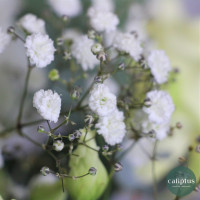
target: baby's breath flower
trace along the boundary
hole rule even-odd
[[[114,9],[114,4],[112,0],[92,0],[92,7],[96,9],[95,10],[107,12],[109,11],[113,11]]]
[[[96,43],[92,45],[91,50],[94,55],[95,55],[104,50],[102,45],[100,43]]]
[[[60,140],[56,140],[55,142],[54,140],[53,147],[55,151],[61,151],[62,151],[62,150],[64,147],[64,143]]]
[[[93,29],[94,28],[96,31],[101,32],[110,32],[116,30],[117,25],[119,24],[119,20],[117,16],[113,13],[108,11],[99,11],[94,8],[90,8],[88,12],[88,14],[90,18],[90,23]]]
[[[104,138],[107,144],[112,145],[118,144],[121,143],[125,135],[126,131],[126,127],[124,121],[124,116],[123,112],[119,111],[116,108],[115,111],[112,112],[112,114],[102,117],[101,116],[96,126],[98,134],[102,135]]]
[[[11,39],[9,35],[10,34],[8,34],[2,30],[1,26],[0,29],[0,53],[2,53],[7,45],[8,45]]]
[[[49,78],[51,81],[55,81],[59,79],[59,71],[56,69],[52,69],[49,73]]]
[[[107,115],[112,112],[116,109],[116,96],[110,92],[108,87],[103,84],[98,83],[100,84],[95,84],[90,94],[89,101],[89,106],[92,111],[96,113],[100,116],[104,116]]]
[[[148,114],[148,117],[151,122],[154,122],[158,124],[165,123],[169,121],[173,112],[175,108],[171,97],[167,92],[163,91],[154,90],[147,93],[147,98],[149,98],[151,100],[152,104],[150,107],[143,107],[143,111]]]
[[[120,51],[123,51],[127,53],[136,61],[138,61],[140,58],[142,53],[142,49],[140,43],[138,39],[136,39],[134,35],[130,33],[121,33],[117,32],[114,37],[113,44],[114,47]]]
[[[51,63],[54,59],[54,55],[55,49],[53,43],[53,42],[49,37],[48,35],[44,35],[40,33],[36,33],[31,35],[26,38],[25,45],[26,49],[26,53],[29,58],[31,64],[37,66],[35,67],[41,68],[45,67]]]
[[[82,10],[82,8],[81,1],[79,0],[48,0],[48,1],[50,5],[54,10],[57,14],[57,15],[61,16],[65,15],[69,17],[74,17],[80,14]]]
[[[57,122],[60,114],[61,104],[61,99],[59,95],[51,90],[43,91],[45,90],[40,90],[34,94],[33,101],[33,107],[35,107],[38,111],[39,113],[44,119],[52,121],[55,123]]]
[[[167,81],[168,79],[168,75],[171,70],[171,67],[169,59],[165,53],[164,51],[160,50],[153,50],[148,57],[147,61],[152,73],[154,77],[156,82],[159,84],[161,84]]]
[[[30,13],[28,13],[19,20],[18,25],[23,29],[29,33],[41,33],[45,34],[46,30],[45,32],[45,24],[44,20],[41,19],[36,17],[36,16]]]
[[[86,34],[75,39],[74,43],[73,44],[71,49],[72,53],[72,55],[77,61],[80,64],[84,71],[91,69],[92,69],[100,62],[96,59],[95,55],[92,54],[91,49],[91,48],[94,43],[94,41],[88,38]]]

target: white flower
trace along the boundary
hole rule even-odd
[[[20,27],[21,27],[26,31],[29,33],[41,33],[45,34],[46,30],[45,32],[45,24],[44,20],[41,19],[36,17],[35,15],[31,14],[27,14],[21,18],[18,23]]]
[[[78,30],[74,29],[67,29],[63,32],[62,37],[64,40],[72,40],[73,41],[77,38],[81,36],[81,34]]]
[[[136,130],[141,132],[145,134],[149,134],[152,130],[155,134],[155,136],[158,140],[162,140],[167,137],[169,130],[170,126],[169,125],[169,121],[163,122],[165,123],[158,124],[149,120],[148,117],[148,115],[142,110],[138,110],[134,112],[134,115],[132,123],[134,127]]]
[[[29,58],[30,62],[33,65],[37,65],[35,66],[41,68],[45,67],[51,63],[54,59],[54,55],[55,49],[53,43],[53,42],[49,37],[48,35],[44,35],[40,33],[36,33],[31,35],[26,38],[25,45],[26,49],[26,53]]]
[[[100,118],[97,124],[96,123],[97,132],[104,137],[105,141],[110,145],[114,145],[122,142],[123,139],[125,135],[126,131],[125,123],[123,122],[124,118],[123,112],[119,111],[117,109],[109,115],[104,117],[100,117]]]
[[[165,53],[164,51],[160,50],[153,50],[148,57],[147,61],[153,75],[157,83],[161,84],[167,81],[168,79],[168,75],[171,70],[171,67],[169,59]]]
[[[45,91],[41,89],[42,90],[40,90],[34,94],[33,101],[33,107],[35,107],[38,111],[39,113],[44,119],[52,121],[55,123],[57,122],[60,114],[61,106],[61,99],[59,95],[51,90],[47,90]]]
[[[95,10],[107,12],[109,11],[113,11],[114,9],[114,4],[112,0],[92,0],[92,6]]]
[[[57,15],[61,16],[65,15],[69,17],[74,17],[80,14],[82,10],[82,8],[81,1],[79,0],[48,0],[48,1],[50,5],[54,10],[57,14]]]
[[[101,32],[110,32],[116,30],[117,25],[119,24],[119,20],[117,16],[113,13],[108,11],[108,12],[103,11],[99,11],[93,8],[90,8],[88,12],[88,14],[90,18],[90,23],[93,29],[94,28],[96,31]]]
[[[79,36],[81,37],[76,38],[71,48],[72,54],[72,55],[77,61],[85,71],[91,69],[93,69],[99,62],[96,57],[96,56],[92,54],[91,49],[91,48],[94,43],[94,41],[90,39],[85,35]]]
[[[5,32],[3,31],[1,27],[0,28],[0,53],[2,53],[7,45],[8,45],[11,39],[9,35]]]
[[[53,143],[53,147],[55,151],[62,151],[63,147],[64,149],[64,144],[61,140],[57,140]]]
[[[163,91],[154,90],[147,93],[147,98],[149,98],[151,100],[152,104],[150,107],[143,107],[143,111],[148,114],[148,117],[151,122],[154,122],[158,124],[165,123],[169,121],[173,112],[174,112],[175,107],[174,105],[171,97],[167,92]]]
[[[103,84],[96,84],[91,91],[89,99],[89,106],[92,111],[96,113],[100,116],[105,116],[109,114],[115,110],[116,108],[116,96],[110,92],[108,87]]]
[[[134,35],[130,33],[120,33],[118,32],[115,36],[114,38],[113,45],[116,48],[120,51],[123,51],[130,54],[131,57],[136,61],[138,61],[140,58],[142,53],[142,49],[140,43],[138,39],[136,39]]]

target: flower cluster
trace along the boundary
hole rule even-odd
[[[109,88],[103,84],[96,84],[93,88],[90,94],[89,101],[89,108],[99,116],[99,120],[97,124],[96,123],[96,127],[98,130],[97,132],[103,136],[105,140],[108,144],[113,145],[120,143],[121,143],[125,135],[126,129],[124,122],[124,116],[123,112],[122,112],[117,109],[116,102],[116,96],[110,92]]]

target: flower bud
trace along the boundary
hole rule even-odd
[[[94,119],[93,116],[89,115],[87,115],[85,119],[85,123],[88,123],[89,125],[93,123]]]
[[[42,133],[46,130],[45,129],[44,127],[40,125],[41,126],[38,126],[37,131],[38,133]]]
[[[10,35],[11,34],[15,33],[15,28],[13,26],[9,26],[11,27],[8,27],[7,31]]]
[[[95,40],[96,34],[94,30],[93,30],[89,30],[88,33],[88,38],[93,40],[94,38]]]
[[[53,143],[53,147],[55,151],[62,151],[63,147],[64,149],[64,144],[61,140],[57,140]]]
[[[90,175],[95,176],[97,172],[96,168],[92,167],[91,167],[88,172]]]
[[[156,137],[156,132],[153,130],[151,130],[148,134],[149,137],[154,138]]]
[[[42,167],[42,169],[40,171],[43,176],[47,176],[50,172],[50,169],[49,168],[45,166],[46,167]]]
[[[114,164],[114,170],[117,172],[121,171],[123,168],[122,164],[119,162],[118,162]]]
[[[77,139],[81,137],[82,134],[81,131],[77,130],[74,132],[75,139],[76,137]]]
[[[72,141],[71,142],[75,140],[76,136],[75,138],[75,134],[69,134],[68,139],[70,140],[68,141]]]
[[[107,152],[109,150],[109,146],[108,145],[104,145],[102,149],[103,149],[103,151]]]
[[[176,123],[176,128],[179,129],[183,128],[182,127],[182,124],[179,122]]]
[[[103,80],[102,76],[96,76],[94,80],[96,84],[97,83],[102,83],[103,81]]]
[[[183,162],[187,162],[186,161],[185,157],[179,157],[178,160],[180,164],[185,163]]]
[[[60,78],[59,73],[57,69],[52,69],[49,73],[49,78],[51,81],[55,81],[59,79]]]
[[[62,38],[58,38],[56,39],[56,43],[58,46],[62,46],[64,42]]]
[[[74,100],[78,100],[80,97],[80,91],[76,88],[74,88],[71,94],[71,98]]]
[[[148,98],[147,97],[144,101],[144,106],[146,107],[150,107],[152,104],[151,100]]]
[[[71,60],[72,56],[71,58],[71,52],[69,52],[65,51],[64,54],[64,58],[63,56],[64,60],[67,60],[65,61],[70,60]]]
[[[197,145],[196,148],[196,152],[199,153],[200,153],[200,145]]]
[[[67,15],[63,15],[62,18],[63,22],[66,22],[64,23],[68,22],[69,18]]]
[[[124,70],[125,68],[125,64],[123,63],[121,63],[118,67],[119,70]]]
[[[99,52],[97,55],[97,59],[101,61],[102,62],[106,61],[106,53],[103,51]]]
[[[96,43],[92,45],[91,50],[94,55],[96,55],[104,50],[102,45],[100,43]]]

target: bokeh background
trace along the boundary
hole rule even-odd
[[[126,31],[132,24],[144,38],[149,37],[152,41],[151,46],[155,48],[164,49],[169,56],[173,66],[178,68],[179,72],[175,79],[170,85],[165,88],[169,91],[173,98],[176,108],[173,118],[172,125],[179,121],[183,124],[183,128],[175,133],[174,137],[165,140],[159,144],[158,149],[160,158],[160,162],[156,164],[156,174],[159,184],[159,200],[166,200],[172,199],[175,197],[166,189],[165,178],[168,172],[173,168],[178,165],[178,157],[185,156],[188,160],[188,166],[195,172],[196,176],[200,177],[200,155],[193,152],[189,153],[187,148],[191,145],[196,146],[195,140],[200,134],[200,0],[115,0],[116,12],[121,21],[120,28]],[[38,200],[61,200],[67,199],[67,194],[62,193],[61,187],[54,176],[42,177],[39,174],[40,167],[46,162],[52,163],[40,152],[42,151],[13,132],[10,135],[0,138],[0,194],[6,199],[15,198],[21,200],[25,199]],[[8,126],[14,122],[17,114],[26,71],[27,62],[23,45],[20,41],[14,41],[9,46],[0,56],[0,119],[1,129]],[[130,151],[122,161],[124,167],[123,171],[117,174],[109,187],[100,199],[123,200],[153,200],[152,189],[151,163],[139,147],[136,147]],[[50,10],[45,0],[0,0],[0,25],[6,30],[8,26],[13,25],[23,15],[28,12],[35,14],[39,17],[46,19],[47,27],[47,31],[52,39],[59,36],[58,30],[52,25],[53,21],[48,19]],[[26,105],[24,120],[37,119],[37,114],[32,107],[32,96],[35,91],[42,88],[52,87],[62,93],[62,89],[58,88],[48,80],[48,71],[58,63],[54,63],[47,69],[34,71],[31,77],[28,98]],[[84,7],[83,14],[70,22],[70,27],[78,27],[85,32],[87,31],[86,10],[90,4],[90,0],[82,0]],[[28,133],[34,138],[42,141],[44,138],[35,134],[37,127],[28,128]],[[200,193],[193,192],[182,200],[200,200]],[[147,144],[147,150],[153,149],[151,145]],[[67,78],[68,75],[63,72],[63,76]],[[6,147],[6,157],[3,153]],[[35,162],[39,162],[35,167]]]

